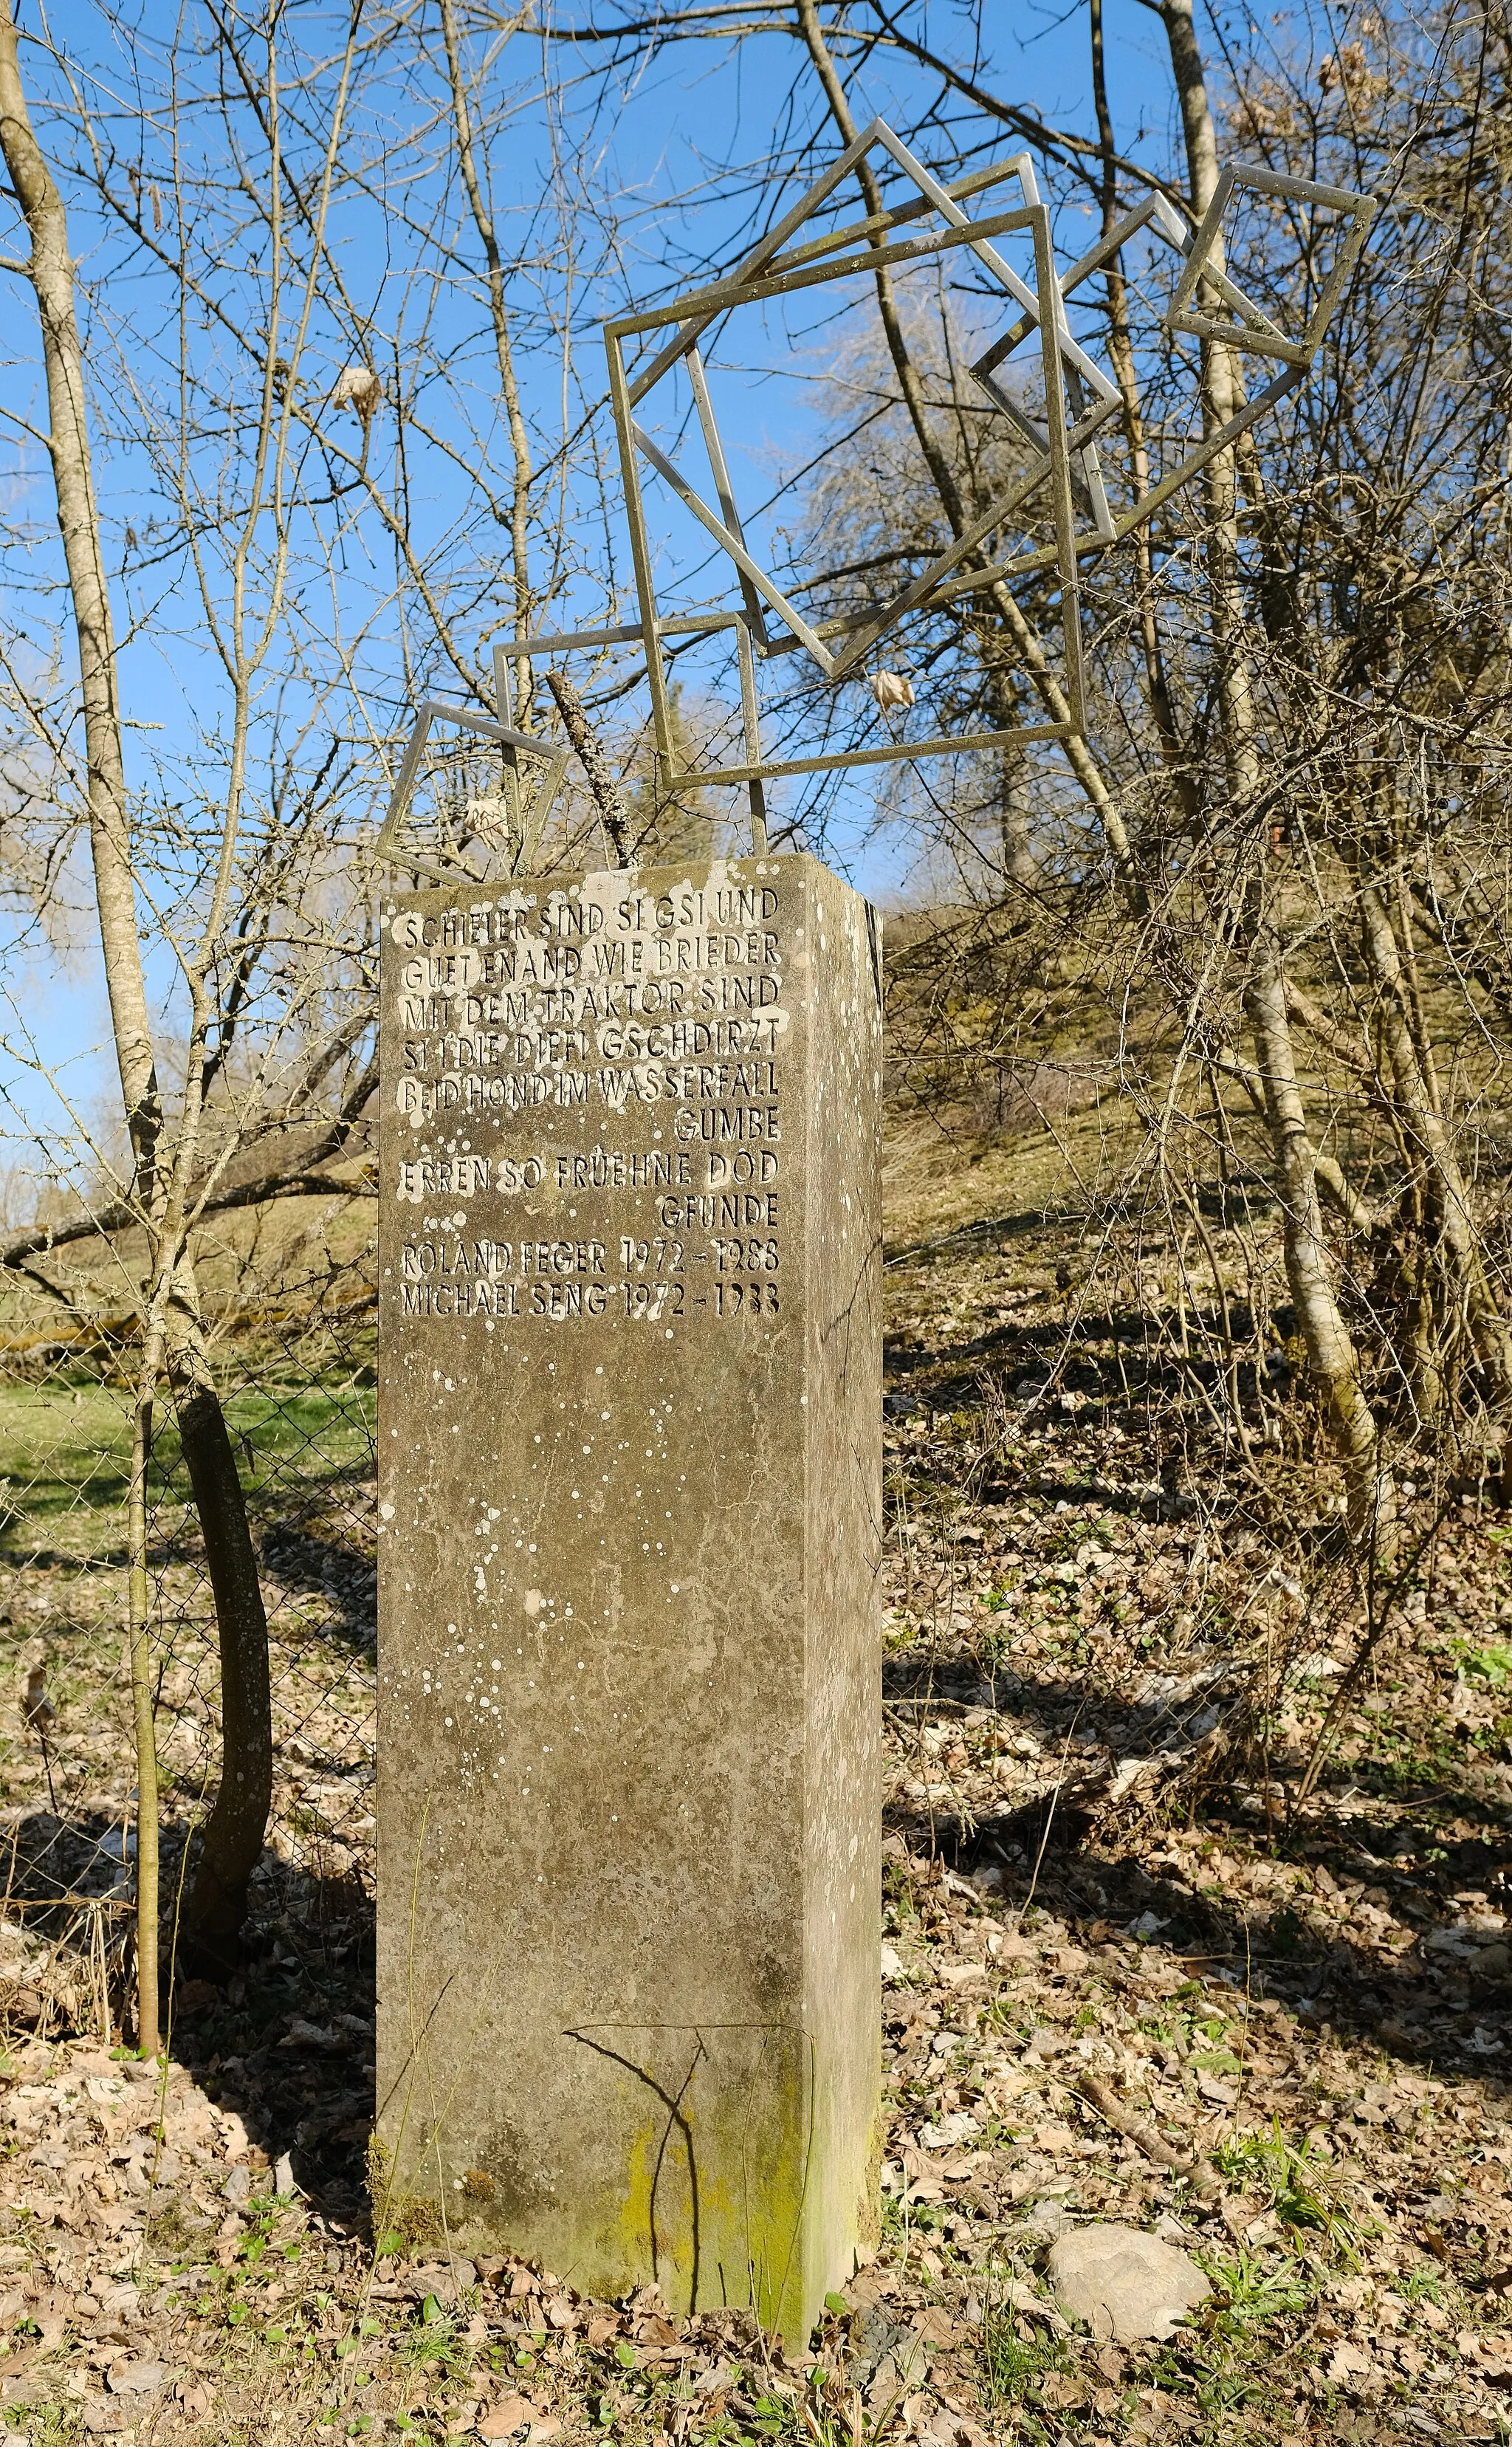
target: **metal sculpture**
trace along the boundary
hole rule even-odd
[[[455,881],[459,871],[484,880],[466,855],[474,844],[510,873],[529,871],[571,755],[571,749],[512,728],[507,667],[501,654],[495,653],[496,696],[502,721],[435,700],[421,704],[375,849],[379,858],[444,882]],[[449,777],[451,787],[431,804],[429,830],[417,838],[410,819],[423,756],[433,728],[438,722],[457,726],[467,735],[495,743],[499,762],[471,776],[464,759],[454,761]],[[531,765],[539,768],[532,787],[526,783]]]
[[[1225,170],[1195,233],[1159,191],[1128,213],[1062,275],[1055,268],[1049,214],[1026,153],[941,184],[880,119],[873,121],[728,277],[658,309],[608,321],[604,334],[639,618],[617,626],[504,640],[493,649],[500,722],[433,704],[423,706],[378,845],[381,857],[423,866],[431,849],[410,847],[409,810],[429,728],[442,717],[497,736],[507,759],[501,829],[506,871],[524,872],[534,857],[567,753],[510,727],[509,662],[638,644],[643,647],[659,777],[664,789],[746,785],[754,849],[766,848],[765,784],[772,779],[1072,738],[1086,726],[1077,582],[1080,562],[1116,548],[1301,382],[1312,364],[1377,209],[1374,198],[1243,164]],[[1021,473],[883,606],[811,621],[748,547],[710,397],[699,342],[711,326],[739,308],[880,269],[924,261],[964,247],[1018,314],[968,370],[1029,457]],[[830,684],[850,676],[905,616],[1039,571],[1057,579],[1067,720],[773,760],[763,752],[756,678],[758,661],[802,652]],[[1169,332],[1280,361],[1283,370],[1147,490],[1114,508],[1097,452],[1097,436],[1125,405],[1119,386],[1069,331],[1065,302],[1143,229],[1183,260],[1164,325]],[[1341,218],[1335,257],[1301,335],[1289,338],[1227,275],[1219,262],[1224,214],[1237,191],[1272,195]],[[737,764],[680,769],[663,640],[733,632],[738,663],[745,754]],[[658,605],[641,468],[651,468],[728,559],[739,601],[669,615]],[[679,367],[687,371],[712,488],[712,502],[638,422],[635,409]],[[915,186],[914,199],[798,242],[798,234],[863,159],[879,149]],[[990,539],[1048,496],[1054,540],[993,559],[984,553]],[[1046,409],[1041,424],[999,379],[1007,360],[1035,338]],[[1019,204],[973,219],[965,205],[1009,180],[1018,182]],[[1006,260],[995,240],[1027,236],[1033,251],[1032,284]],[[547,767],[533,797],[521,789],[522,756]],[[671,333],[636,364],[626,364],[627,342]],[[894,234],[929,214],[946,226],[906,238]]]

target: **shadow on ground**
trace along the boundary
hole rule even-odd
[[[1461,1796],[1484,1827],[1446,1844],[1442,1825],[1413,1822],[1409,1804],[1396,1832],[1397,1852],[1384,1860],[1337,1813],[1309,1823],[1292,1842],[1278,1831],[1273,1855],[1325,1870],[1334,1882],[1362,1881],[1413,1903],[1418,1941],[1404,1954],[1374,1950],[1344,1932],[1326,1933],[1289,1902],[1245,1906],[1173,1869],[1100,1841],[1092,1815],[1074,1804],[1051,1811],[1045,1800],[972,1820],[893,1807],[886,1813],[887,1830],[901,1835],[912,1857],[939,1860],[965,1875],[996,1868],[1010,1917],[1030,1901],[1063,1920],[1078,1943],[1091,1948],[1134,1937],[1198,1974],[1219,1973],[1243,1992],[1280,1999],[1310,2025],[1373,2039],[1387,2055],[1425,2070],[1469,2072],[1503,2089],[1512,2071],[1512,1988],[1503,1947],[1465,1943],[1455,1889],[1496,1890],[1512,1853],[1503,1811],[1492,1833],[1483,1797]],[[1254,1822],[1210,1808],[1204,1823],[1231,1844],[1268,1850]],[[1455,1797],[1438,1792],[1434,1802],[1451,1808]]]
[[[288,2153],[294,2176],[317,2211],[337,2227],[354,2228],[365,2216],[366,2154],[374,2113],[373,1900],[355,1874],[321,1877],[269,1855],[256,1876],[242,1965],[224,1986],[177,1974],[172,1926],[163,1931],[163,1989],[168,2052],[186,2066],[212,2098],[241,2115],[251,2139],[274,2164]],[[112,2020],[118,2031],[133,2010],[132,1906],[121,1860],[121,1824],[93,1812],[67,1816],[33,1810],[15,1821],[7,1839],[7,1922],[45,1944],[0,1971],[0,2000],[13,2029],[88,2029],[98,2004],[101,1929]],[[170,1903],[193,1877],[182,1878],[183,1830],[168,1823],[161,1837],[161,1890]]]

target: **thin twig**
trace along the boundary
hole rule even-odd
[[[1067,1735],[1063,1751],[1060,1774],[1050,1792],[1045,1822],[1028,1890],[1018,1913],[1016,1927],[1021,1929],[1029,1909],[1032,1903],[1048,1844],[1057,1802],[1067,1780],[1067,1772],[1070,1747],[1083,1708],[1079,1706]]]
[[[1177,2150],[1165,2140],[1152,2121],[1121,2104],[1108,2083],[1089,2071],[1079,2077],[1078,2091],[1109,2125],[1136,2144],[1145,2156],[1189,2181],[1200,2197],[1209,2198],[1223,2189],[1221,2179],[1200,2160]]]

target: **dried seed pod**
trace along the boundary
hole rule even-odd
[[[341,371],[331,391],[331,404],[334,408],[350,405],[367,429],[369,426],[381,396],[379,380],[372,369],[359,361],[349,364]]]
[[[47,1694],[46,1662],[31,1665],[26,1676],[23,1709],[27,1723],[47,1733],[56,1721],[56,1712]]]

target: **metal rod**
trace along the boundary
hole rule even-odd
[[[1361,193],[1276,172],[1257,163],[1235,164],[1232,182],[1257,192],[1274,194],[1344,212],[1357,213],[1369,204],[1372,218],[1379,199]]]
[[[409,803],[422,754],[435,710],[428,702],[420,709],[404,756],[386,816],[375,844],[375,854],[380,860],[391,854],[390,845],[397,837],[400,825]]]
[[[746,279],[773,259],[788,237],[814,212],[871,147],[881,123],[874,119],[748,255],[734,278]],[[638,405],[665,370],[675,362],[689,343],[696,340],[720,310],[716,309],[695,310],[676,339],[667,345],[644,370],[638,371],[629,389],[629,407]]]
[[[536,863],[546,823],[569,764],[569,751],[564,749],[557,754],[531,806],[522,831],[520,844],[514,871],[518,874],[531,872]]]
[[[687,351],[686,362],[724,522],[744,547],[746,541],[699,352],[695,345]],[[765,651],[768,642],[758,593],[744,571],[739,574],[749,633],[743,631],[747,649],[752,636]]]
[[[1310,365],[1313,352],[1305,344],[1259,332],[1247,324],[1226,323],[1189,310],[1164,317],[1168,329],[1179,334],[1193,336],[1277,358],[1288,364],[1305,369]]]
[[[1224,212],[1235,185],[1235,171],[1231,165],[1221,172],[1207,208],[1194,234],[1184,265],[1167,311],[1167,320],[1181,313],[1191,298],[1205,269],[1205,257],[1220,229]]]
[[[441,701],[425,701],[421,710],[423,713],[455,723],[539,756],[548,755],[552,752],[548,745],[538,736],[520,731],[499,722],[495,717],[475,713],[471,710]]]
[[[917,761],[954,754],[983,751],[1008,745],[1064,740],[1078,735],[1074,724],[1030,726],[841,753],[788,760],[763,760],[760,764],[673,773],[668,787],[734,785],[758,780],[906,761]]]
[[[645,456],[741,570],[748,576],[761,594],[808,649],[827,677],[833,675],[834,662],[811,628],[727,526],[712,515],[672,464],[636,423],[630,426],[635,448]]]
[[[762,761],[759,702],[756,684],[755,662],[750,632],[743,622],[737,634],[744,740],[748,764],[760,768]],[[760,778],[753,774],[747,784],[753,855],[764,856],[767,849],[765,788]]]
[[[842,225],[822,237],[772,258],[766,268],[771,273],[783,272],[857,239],[867,238],[905,224],[936,208],[931,198],[922,195],[910,203]],[[945,185],[945,193],[959,202],[1018,173],[1029,155],[1020,153]]]
[[[503,761],[504,766],[506,808],[517,864],[523,848],[523,821],[517,751],[514,755],[506,749]],[[496,710],[500,722],[507,726],[513,724],[513,707],[507,657],[497,644],[492,654],[496,690]]]
[[[647,650],[647,673],[657,749],[670,768],[674,756],[653,585],[628,388],[619,335],[606,329],[605,336],[613,412],[616,434],[637,594],[642,616],[642,638]]]
[[[1332,273],[1323,285],[1304,335],[1311,351],[1314,352],[1332,317],[1334,307],[1357,261],[1379,208],[1378,200],[1372,197],[1361,198]]]
[[[1073,339],[1067,325],[1052,260],[1049,290],[1037,281],[1039,295],[1032,295],[992,247],[976,241],[989,234],[986,223],[976,225],[976,235],[969,241],[979,259],[1037,317],[1048,312],[1055,327],[1059,345],[1095,392],[1118,402],[1118,389]],[[890,128],[882,128],[880,140],[898,163],[932,199],[958,234],[972,228],[967,216]],[[1030,160],[1021,155],[1019,174],[1026,210],[1033,210],[1040,202]]]
[[[1045,388],[1061,590],[1061,617],[1066,671],[1066,690],[1071,721],[1078,733],[1084,728],[1085,712],[1079,608],[1079,570],[1072,543],[1076,522],[1072,497],[1063,384],[1063,351],[1051,324],[1049,313],[1041,321],[1043,376]],[[1034,234],[1037,283],[1041,296],[1054,301],[1054,273],[1049,212],[1043,205],[1037,207]]]
[[[639,620],[608,628],[525,638],[504,639],[494,651],[508,655],[519,650],[541,654],[614,644],[642,642],[645,626]],[[736,612],[712,612],[682,616],[658,616],[657,628],[662,635],[714,633],[738,626],[741,616]]]
[[[835,262],[809,266],[791,273],[725,281],[674,305],[607,323],[605,328],[621,339],[685,321],[691,308],[697,313],[698,327],[662,351],[656,362],[656,379],[693,344],[709,322],[736,305],[759,302],[818,285],[967,246],[987,260],[981,250],[990,237],[1029,228],[1028,209],[1022,208],[977,222],[879,248]],[[1022,306],[1035,304],[1028,288],[994,253],[991,267]],[[632,402],[636,405],[652,384],[638,377],[632,389]]]

